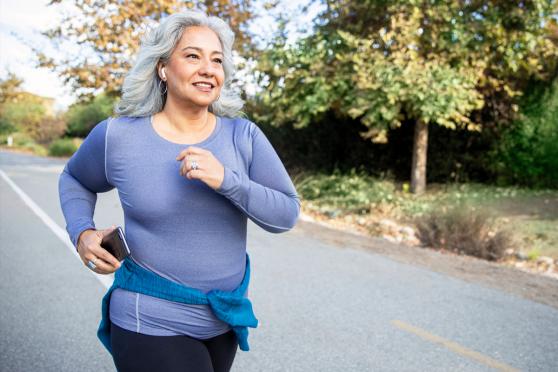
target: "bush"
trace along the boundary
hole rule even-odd
[[[558,77],[550,87],[536,87],[527,93],[523,100],[520,120],[503,132],[502,137],[491,155],[492,161],[492,167],[500,184],[519,184],[533,187],[554,188],[558,187],[558,126]]]
[[[13,125],[4,115],[0,114],[0,135],[4,136],[8,134],[17,130],[16,126]]]
[[[295,182],[297,190],[303,199],[316,202],[314,204],[337,208],[342,208],[348,211],[359,212],[369,212],[372,203],[388,201],[392,201],[394,197],[395,188],[392,182],[378,180],[368,175],[362,170],[357,170],[353,168],[346,174],[342,174],[340,170],[336,169],[333,174],[315,173],[302,174],[297,176]]]
[[[53,140],[60,138],[64,133],[66,129],[66,124],[62,117],[45,116],[41,120],[40,124],[35,130],[32,135],[36,142],[41,144],[46,145],[50,144]]]
[[[75,139],[67,138],[64,138],[53,141],[48,150],[50,156],[70,156],[74,154],[77,150],[79,146],[79,140]]]
[[[29,134],[20,132],[16,132],[11,134],[13,139],[13,143],[14,147],[28,147],[34,144],[35,143],[33,139]]]
[[[115,103],[115,98],[108,96],[104,94],[100,94],[88,102],[82,102],[71,105],[66,114],[66,123],[67,121],[66,135],[80,137],[86,137],[91,130],[95,125],[113,114],[113,107]]]
[[[41,156],[47,156],[48,154],[48,150],[42,145],[32,142],[33,143],[29,143],[24,146],[21,146],[25,149],[27,149],[31,150],[34,155]]]
[[[512,240],[510,233],[503,231],[495,231],[490,221],[490,217],[484,212],[476,211],[472,208],[460,207],[453,207],[432,212],[418,219],[416,223],[418,237],[423,245],[438,249],[444,249],[458,253],[477,257],[491,261],[496,261],[503,257],[506,249],[511,246]]]
[[[46,114],[45,104],[40,97],[29,94],[23,94],[21,98],[17,100],[3,103],[0,108],[2,120],[1,121],[1,126],[2,134],[6,134],[11,131],[18,132],[25,132],[32,136],[33,132],[39,127],[42,119]]]
[[[0,144],[7,145],[7,141],[9,136],[11,136],[13,141],[12,148],[16,149],[25,150],[39,156],[47,156],[48,152],[46,148],[40,144],[36,143],[30,135],[26,133],[16,132],[15,133],[5,134],[0,135]]]

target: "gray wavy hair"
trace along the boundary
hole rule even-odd
[[[216,115],[232,117],[245,115],[240,111],[245,103],[240,97],[230,86],[235,70],[232,55],[232,47],[235,36],[228,24],[220,18],[197,11],[188,10],[173,14],[165,18],[158,27],[148,32],[143,39],[134,64],[126,76],[122,88],[122,98],[115,106],[115,113],[122,116],[147,116],[162,111],[166,97],[160,92],[159,85],[161,80],[157,72],[157,65],[160,60],[166,64],[187,26],[206,26],[215,32],[219,37],[223,51],[223,64],[225,80],[218,99],[209,106],[208,110]]]

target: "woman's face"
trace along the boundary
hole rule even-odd
[[[221,44],[217,34],[208,27],[192,26],[185,29],[182,36],[172,54],[168,63],[165,67],[165,74],[167,82],[167,99],[174,99],[180,101],[187,101],[201,107],[207,107],[218,98],[224,81],[223,56]],[[211,84],[211,86],[198,84],[203,82]],[[161,71],[158,76],[162,77]]]

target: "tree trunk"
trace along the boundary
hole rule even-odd
[[[417,120],[415,125],[413,151],[411,177],[411,193],[420,194],[424,192],[426,188],[426,171],[427,157],[428,135],[428,124],[423,122],[422,120]]]

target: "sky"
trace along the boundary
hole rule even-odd
[[[48,70],[35,68],[32,61],[34,56],[31,49],[25,44],[24,40],[35,45],[46,45],[49,41],[41,35],[40,31],[51,28],[58,18],[53,8],[46,7],[47,1],[35,0],[16,1],[8,0],[0,0],[0,77],[5,78],[9,70],[24,80],[23,89],[42,96],[56,98],[56,108],[69,105],[74,99],[68,90],[62,87],[56,75]]]
[[[0,0],[0,78],[5,78],[9,72],[13,72],[24,81],[23,89],[32,93],[47,97],[55,98],[55,110],[62,110],[76,100],[69,87],[64,87],[55,73],[47,69],[35,67],[35,56],[28,44],[36,45],[50,56],[55,52],[48,39],[40,34],[40,32],[51,28],[61,19],[61,12],[57,11],[61,6],[68,10],[72,9],[68,6],[71,1],[64,2],[55,6],[47,6],[49,0]],[[261,35],[271,34],[273,27],[273,22],[271,18],[261,18],[252,27]],[[294,29],[297,25],[310,24],[314,15],[319,9],[315,8],[306,15],[299,12],[296,21],[292,23],[293,39],[297,35]],[[289,1],[285,0],[281,5],[284,9],[292,11],[306,2],[305,0]],[[68,44],[65,49],[79,53],[79,48]]]

